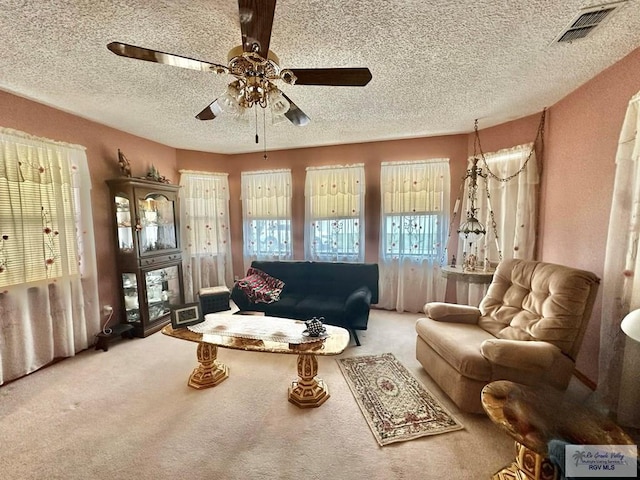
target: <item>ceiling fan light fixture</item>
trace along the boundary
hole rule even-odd
[[[255,105],[258,105],[264,108],[267,106],[267,100],[266,93],[268,89],[268,83],[261,78],[256,76],[246,77],[246,82],[240,89],[240,95],[244,98],[243,106],[250,108]]]
[[[237,98],[235,97],[227,91],[219,97],[217,101],[220,107],[223,112],[233,114],[238,114],[242,108],[238,102]]]
[[[290,103],[286,100],[279,89],[274,88],[268,92],[268,103],[274,116],[283,116],[288,111],[290,107]]]
[[[288,121],[287,117],[283,114],[275,114],[272,110],[272,123],[273,125],[277,125],[282,124]]]
[[[234,117],[239,123],[247,125],[250,124],[251,118],[251,117],[248,113],[248,109],[244,107],[240,104],[238,110],[234,115]]]

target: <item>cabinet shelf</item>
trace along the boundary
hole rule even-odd
[[[113,216],[119,289],[122,303],[122,323],[133,325],[135,335],[145,337],[159,330],[170,321],[169,315],[172,306],[184,303],[178,212],[178,186],[141,179],[123,177],[106,181],[110,191]]]

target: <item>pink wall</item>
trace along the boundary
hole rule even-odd
[[[615,155],[621,127],[628,101],[640,90],[640,48],[547,109],[545,132],[545,144],[541,182],[541,197],[537,259],[592,271],[602,278],[615,168]],[[479,131],[483,151],[493,151],[534,140],[540,116],[537,114]],[[591,380],[597,383],[601,300],[601,291],[596,302],[577,363],[577,369]],[[469,153],[473,153],[473,135],[469,135]]]
[[[304,189],[306,168],[310,166],[339,165],[365,163],[366,190],[365,199],[365,246],[365,261],[378,262],[380,206],[380,164],[384,161],[405,161],[436,158],[450,158],[452,185],[452,206],[458,192],[459,180],[464,174],[466,166],[466,135],[447,136],[300,149],[268,152],[268,161],[264,159],[262,153],[243,154],[226,157],[198,152],[178,150],[177,159],[180,169],[216,171],[229,173],[230,195],[230,220],[234,271],[235,275],[242,275],[244,271],[242,256],[242,215],[240,197],[240,175],[242,171],[290,168],[292,172],[293,186],[292,222],[294,259],[304,259]]]
[[[0,127],[16,129],[33,135],[75,144],[83,145],[86,149],[92,184],[92,203],[96,244],[97,266],[100,277],[99,286],[100,305],[111,304],[117,309],[120,304],[115,263],[115,251],[113,237],[113,230],[108,189],[104,180],[120,176],[117,160],[117,150],[120,149],[131,163],[133,176],[144,176],[152,162],[160,172],[174,183],[178,180],[175,149],[122,132],[5,92],[0,91]]]
[[[620,132],[629,99],[640,90],[640,48],[552,106],[549,118],[549,131],[546,152],[546,167],[543,173],[542,220],[540,235],[541,239],[541,260],[562,263],[592,271],[602,278],[615,170],[615,156]],[[578,359],[578,369],[592,380],[597,380],[601,302],[600,292],[584,341],[582,352]]]
[[[303,199],[305,167],[332,164],[365,163],[367,182],[366,207],[366,261],[376,261],[378,252],[379,194],[380,162],[445,157],[451,158],[452,206],[466,166],[466,157],[473,153],[473,134],[269,152],[269,158],[266,162],[260,153],[229,156],[173,149],[30,101],[4,92],[0,92],[0,126],[22,130],[31,134],[86,146],[93,186],[92,199],[100,276],[100,303],[119,306],[107,188],[103,180],[120,175],[117,165],[117,148],[121,149],[132,163],[134,177],[144,175],[151,162],[175,184],[178,179],[178,169],[229,172],[232,239],[235,274],[242,274],[242,222],[240,200],[240,171],[291,167],[294,181],[294,198]],[[540,234],[538,256],[540,260],[560,263],[593,271],[602,277],[607,229],[615,168],[614,159],[619,132],[628,101],[640,88],[640,48],[547,110],[544,167],[542,172]],[[539,119],[539,113],[480,131],[483,150],[488,152],[533,141]],[[597,362],[601,300],[598,299],[578,364],[579,370],[593,380],[597,380]],[[304,201],[294,202],[294,246],[296,258],[303,258],[303,233]]]

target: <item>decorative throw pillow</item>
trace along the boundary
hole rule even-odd
[[[285,285],[283,281],[269,275],[265,272],[255,268],[251,267],[247,272],[246,276],[238,281],[238,286],[246,295],[249,300],[254,303],[272,303],[279,300],[280,294]]]

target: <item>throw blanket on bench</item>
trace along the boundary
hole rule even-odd
[[[270,303],[279,300],[280,294],[285,284],[281,280],[277,279],[258,269],[254,268],[249,268],[246,276],[238,281],[237,285],[245,294],[250,301],[256,303]]]

